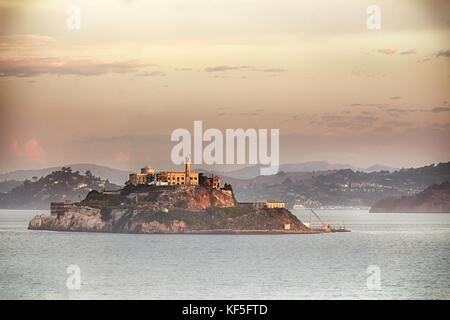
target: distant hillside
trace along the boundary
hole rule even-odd
[[[40,178],[49,174],[54,171],[61,170],[62,167],[70,167],[74,171],[78,171],[83,173],[89,170],[95,176],[99,177],[103,179],[108,179],[112,183],[119,185],[123,185],[128,180],[128,176],[130,172],[94,164],[71,164],[59,167],[55,167],[33,170],[18,170],[8,173],[0,174],[0,181],[11,180],[20,180],[18,181],[30,180],[34,177]]]
[[[89,171],[84,174],[77,171],[72,171],[71,167],[62,167],[61,170],[55,171],[43,177],[30,180],[25,180],[24,183],[16,187],[7,193],[0,193],[0,208],[17,209],[50,209],[50,202],[57,202],[66,200],[79,201],[85,197],[91,190],[101,191],[105,189],[109,190],[113,189],[118,190],[120,186],[113,184],[108,181],[95,176]]]
[[[303,172],[326,171],[344,169],[357,169],[351,165],[339,164],[335,164],[329,163],[325,161],[310,161],[312,162],[297,163],[285,164],[281,164],[278,171],[289,172]],[[209,173],[213,173],[218,175],[236,179],[251,179],[260,176],[260,169],[265,166],[255,165],[231,171],[214,171],[212,172],[205,170],[200,169],[199,171]]]
[[[0,193],[5,193],[10,191],[16,187],[22,184],[23,184],[24,181],[11,180],[8,180],[4,181],[0,181]]]
[[[387,171],[391,172],[397,170],[397,168],[376,164],[367,168],[360,168],[346,164],[337,164],[324,161],[309,161],[311,162],[281,164],[278,171],[289,172],[306,172],[329,171],[335,170],[350,169],[354,171],[372,172],[379,171]],[[205,170],[199,169],[199,171],[207,173],[213,173],[218,175],[236,179],[251,179],[260,175],[261,165],[255,165],[231,171],[216,171],[212,172]]]
[[[370,212],[381,212],[404,213],[450,213],[450,182],[445,182],[439,185],[433,185],[416,195],[399,197],[388,197],[380,200],[375,203],[370,210]]]
[[[366,168],[360,169],[360,171],[368,172],[369,173],[371,172],[386,171],[392,172],[398,170],[398,168],[391,167],[383,165],[377,164],[371,166]]]
[[[371,207],[376,201],[389,196],[398,196],[415,194],[434,184],[439,184],[450,179],[450,162],[418,168],[403,169],[392,172],[385,171],[371,172],[356,171],[348,169],[311,172],[283,172],[270,176],[260,176],[249,179],[238,179],[222,176],[222,180],[232,184],[237,201],[249,201],[269,199],[276,199],[286,201],[289,208],[296,204],[314,208],[333,207]]]

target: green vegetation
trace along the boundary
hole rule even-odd
[[[258,229],[262,230],[281,229],[283,228],[284,223],[290,223],[293,228],[300,228],[300,221],[286,209],[261,209],[257,210],[246,207],[229,207],[225,208],[215,207],[211,207],[203,211],[195,211],[183,209],[173,209],[168,212],[152,212],[139,214],[137,219],[144,222],[156,221],[168,225],[174,220],[183,221],[191,228],[195,230],[228,229],[242,230],[245,229]]]
[[[94,201],[86,203],[87,202],[81,203],[92,208],[101,209],[107,209],[111,210],[116,209],[135,209],[137,208],[137,204],[126,203],[118,205],[112,205],[106,204],[102,202],[97,202]]]
[[[221,216],[225,218],[233,218],[246,214],[250,213],[251,209],[252,208],[246,207],[229,207],[223,208],[215,207],[211,207],[206,209],[206,210],[209,214],[214,215]]]
[[[107,221],[111,219],[112,217],[111,215],[112,209],[104,207],[102,207],[100,212],[102,220],[105,221]]]

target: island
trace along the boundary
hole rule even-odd
[[[285,207],[284,203],[279,201],[252,202],[238,203],[235,198],[231,184],[225,184],[222,188],[219,176],[209,177],[197,172],[191,172],[189,161],[183,172],[157,172],[152,168],[142,168],[140,173],[131,174],[124,188],[117,190],[90,191],[81,202],[51,202],[51,214],[36,215],[29,223],[28,229],[37,230],[127,233],[189,233],[193,234],[216,233],[246,234],[275,233],[291,234],[300,233],[319,233],[336,231],[330,227],[314,229],[303,223]]]
[[[450,213],[450,182],[443,182],[445,183],[431,185],[423,191],[411,196],[393,197],[389,197],[379,200],[371,207],[370,212],[409,213]]]

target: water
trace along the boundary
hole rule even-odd
[[[374,299],[450,299],[450,214],[370,214],[366,211],[318,211],[326,223],[337,224],[343,221],[352,233],[302,235],[146,235],[56,232],[26,230],[28,222],[34,215],[43,212],[0,210],[0,299]],[[81,270],[81,290],[68,290],[66,286],[68,265],[78,265]],[[376,290],[367,288],[367,269],[372,264],[380,269],[380,288]],[[296,211],[303,220],[311,219],[308,213]]]

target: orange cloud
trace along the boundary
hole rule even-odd
[[[394,54],[397,52],[397,49],[394,47],[386,49],[379,49],[378,52],[381,53],[389,55]]]
[[[47,36],[32,34],[17,34],[13,35],[4,35],[0,36],[0,52],[12,51],[25,52],[38,49],[39,48],[48,48],[49,45],[56,42],[54,38]]]
[[[27,77],[36,76],[44,74],[73,75],[89,76],[102,75],[109,73],[117,73],[121,74],[128,73],[133,73],[150,64],[137,60],[107,62],[95,61],[91,59],[76,59],[45,57],[17,56],[0,56],[0,77],[6,77],[10,76],[21,77]]]
[[[114,158],[114,162],[129,162],[131,158],[131,156],[129,152],[124,152],[120,151]]]
[[[13,140],[12,145],[12,151],[14,156],[16,157],[39,161],[45,159],[46,155],[46,153],[44,149],[39,145],[38,141],[34,138],[31,139],[27,141],[22,145],[19,144],[18,140]]]

